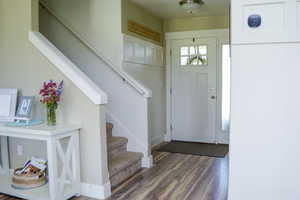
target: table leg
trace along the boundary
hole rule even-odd
[[[74,143],[72,155],[72,156],[73,174],[75,187],[75,191],[78,191],[79,193],[76,195],[80,195],[80,166],[80,161],[79,140],[79,132],[78,132],[71,137],[74,137]]]
[[[8,137],[2,136],[0,136],[0,153],[1,151],[0,158],[0,173],[3,174],[9,173],[9,159],[8,142]]]
[[[59,186],[58,177],[57,156],[56,141],[56,140],[52,138],[47,140],[47,146],[48,163],[48,167],[49,191],[50,199],[53,200],[57,200],[62,199],[62,197],[60,193],[59,195],[58,184]]]

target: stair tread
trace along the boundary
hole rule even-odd
[[[112,137],[108,138],[108,146],[109,150],[111,150],[117,147],[124,145],[128,143],[128,139],[124,137]]]
[[[112,176],[116,174],[126,168],[137,162],[141,159],[142,159],[143,155],[142,153],[134,152],[125,152],[123,153],[122,153],[113,159],[109,161],[109,170],[110,176]]]

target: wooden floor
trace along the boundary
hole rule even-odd
[[[106,200],[227,200],[228,172],[228,158],[213,158],[189,155],[153,152],[156,164],[154,168],[141,170],[140,172],[118,187],[114,189],[112,197]],[[16,198],[5,196],[0,194],[0,200],[16,200]],[[84,197],[78,197],[71,200],[92,200],[92,199]]]

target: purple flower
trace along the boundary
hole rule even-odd
[[[63,80],[62,80],[59,85],[57,90],[56,93],[58,97],[61,95],[63,90],[64,84]]]

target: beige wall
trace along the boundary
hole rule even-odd
[[[175,32],[188,31],[192,31],[208,29],[222,29],[229,28],[229,20],[230,22],[229,16],[225,15],[226,16],[217,16],[197,17],[184,18],[174,19],[169,19],[164,21],[164,31],[167,32]]]
[[[107,172],[102,170],[107,169],[106,156],[100,153],[105,151],[106,145],[100,145],[102,140],[101,133],[105,135],[104,112],[105,107],[95,105],[70,81],[65,77],[44,57],[31,44],[28,40],[28,32],[31,28],[31,0],[0,0],[0,25],[1,29],[0,36],[0,88],[18,88],[21,95],[32,95],[38,97],[38,93],[43,81],[51,79],[65,81],[65,89],[63,97],[63,102],[58,111],[58,122],[82,124],[83,128],[81,132],[80,142],[81,152],[81,166],[82,182],[99,185],[108,181]],[[44,145],[38,142],[28,141],[17,139],[10,139],[11,163],[13,167],[20,166],[27,156],[35,155],[38,156],[45,156],[45,152]],[[37,102],[35,110],[36,117],[45,116],[44,111],[44,106]],[[16,144],[24,144],[24,156],[20,157],[16,155]],[[33,0],[35,10],[32,16],[37,16],[37,0]],[[34,21],[34,26],[37,26],[38,22]],[[33,17],[36,21],[38,19]]]
[[[64,24],[65,24],[72,28],[72,30],[78,34],[96,50],[99,55],[103,55],[117,66],[121,67],[123,46],[122,39],[122,32],[121,28],[122,24],[121,19],[121,0],[110,0],[108,1],[100,0],[47,0],[49,8],[54,11],[57,16],[64,20]]]
[[[133,3],[128,0],[122,0],[122,32],[126,34],[131,35],[150,42],[160,45],[162,45],[164,37],[163,26],[163,20],[137,5]],[[161,34],[161,42],[158,42],[150,40],[141,36],[128,31],[127,25],[128,20],[132,20],[149,28]]]

